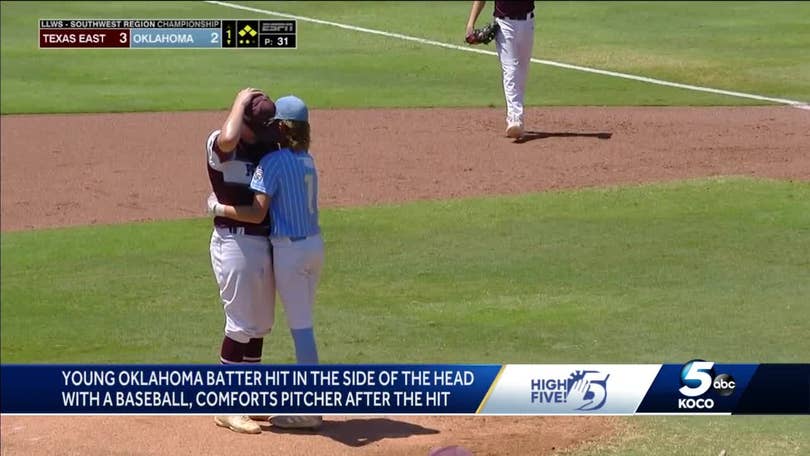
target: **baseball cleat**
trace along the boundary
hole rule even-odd
[[[322,425],[323,421],[322,416],[290,416],[286,415],[284,416],[275,416],[270,419],[271,425],[284,429],[307,429],[316,430]]]
[[[522,123],[516,122],[509,122],[506,131],[506,136],[510,138],[520,138],[524,132]]]
[[[246,416],[216,416],[214,420],[217,426],[224,427],[229,429],[235,432],[249,434],[260,434],[262,431],[259,425]]]

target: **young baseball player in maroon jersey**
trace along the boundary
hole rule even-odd
[[[209,197],[208,204],[211,212],[247,222],[255,222],[271,214],[273,222],[270,238],[274,249],[274,265],[275,283],[284,307],[295,348],[297,362],[301,364],[318,364],[318,356],[313,327],[314,323],[313,314],[315,295],[324,261],[324,248],[319,221],[317,173],[313,157],[309,152],[310,136],[309,109],[299,97],[285,96],[276,100],[276,115],[281,149],[265,156],[255,170],[251,187],[256,192],[251,205],[230,205]],[[273,417],[270,421],[274,426],[289,429],[316,429],[322,425],[322,417],[307,415],[284,415]]]
[[[513,138],[520,138],[524,133],[524,96],[533,47],[535,23],[534,18],[535,1],[517,1],[495,0],[494,5],[493,16],[499,27],[498,33],[495,38],[497,52],[501,64],[503,88],[507,107],[506,127],[506,136]],[[471,34],[475,26],[476,21],[484,7],[486,1],[473,1],[467,24],[467,37]]]
[[[270,233],[270,214],[258,223],[246,223],[220,216],[213,218],[214,228],[210,244],[211,263],[218,287],[226,319],[219,361],[225,364],[260,363],[264,336],[269,333],[274,322],[275,285],[271,259],[271,248],[268,237]],[[270,125],[275,113],[275,105],[268,97],[257,89],[248,88],[239,92],[221,129],[213,131],[209,136],[206,145],[207,169],[212,188],[218,200],[236,205],[252,203],[254,193],[250,186],[254,170],[265,154],[279,147]],[[214,421],[218,426],[225,427],[237,432],[255,434],[261,433],[261,427],[247,416],[217,416]]]

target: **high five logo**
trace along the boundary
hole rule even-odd
[[[683,365],[680,374],[680,382],[681,386],[678,391],[683,397],[678,399],[678,409],[704,409],[708,410],[714,408],[715,403],[708,393],[712,390],[719,396],[725,397],[732,395],[736,388],[736,383],[733,377],[727,373],[716,374],[714,368],[715,363],[701,360],[693,360]]]
[[[602,408],[607,400],[607,381],[610,375],[594,370],[579,370],[573,372],[566,378],[540,378],[531,380],[530,400],[532,404],[568,405],[573,411],[593,411]]]

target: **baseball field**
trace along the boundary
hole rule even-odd
[[[0,32],[0,171],[0,355],[3,363],[217,363],[223,316],[209,260],[210,219],[204,216],[209,185],[203,156],[205,136],[220,125],[238,89],[260,87],[274,98],[294,92],[312,107],[313,153],[318,163],[326,264],[314,314],[321,358],[324,363],[677,363],[696,358],[739,363],[810,361],[810,109],[810,3],[799,2],[538,2],[534,57],[527,86],[527,137],[517,142],[503,137],[503,96],[497,57],[434,44],[461,46],[470,2],[2,2]],[[2,417],[2,454],[267,454],[426,455],[431,448],[459,443],[479,455],[760,455],[801,455],[810,452],[810,420],[806,417],[328,417],[318,434],[268,432],[248,437],[215,427],[210,417]],[[38,18],[278,18],[277,13],[299,16],[297,50],[40,50],[35,39]],[[264,363],[294,363],[292,340],[281,316],[265,346]]]

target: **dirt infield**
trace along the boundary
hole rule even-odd
[[[330,207],[533,191],[655,181],[715,175],[743,175],[810,180],[809,128],[810,112],[780,107],[752,108],[558,108],[529,110],[531,132],[524,141],[514,142],[502,137],[503,122],[501,109],[369,110],[313,111],[313,152],[319,164],[322,206]],[[224,119],[224,112],[143,114],[2,116],[2,231],[201,216],[209,189],[204,160],[204,138]],[[260,436],[242,436],[215,427],[210,417],[3,417],[2,422],[2,454],[106,454],[253,454],[426,455],[431,448],[454,444],[464,445],[479,455],[545,455],[587,444],[601,444],[629,424],[613,418],[528,417],[423,417],[329,418],[320,433],[292,435],[268,429]]]
[[[75,455],[79,456],[124,455],[242,455],[427,456],[431,449],[452,445],[461,445],[473,451],[476,456],[501,455],[543,455],[591,442],[601,442],[615,431],[618,422],[617,418],[579,417],[376,417],[327,418],[322,429],[317,434],[306,432],[278,432],[268,424],[261,435],[241,435],[215,426],[211,417],[134,417],[2,417],[2,455]]]
[[[755,108],[571,108],[535,109],[528,112],[529,127],[538,131],[520,145],[502,137],[503,122],[501,109],[367,110],[315,111],[312,116],[313,148],[321,174],[321,206],[330,207],[476,195],[518,193],[553,189],[653,181],[722,174],[739,174],[810,180],[809,112],[787,107]],[[203,156],[206,134],[221,124],[224,112],[169,113],[2,116],[2,224],[2,231],[74,225],[203,216],[204,200],[209,191]]]

